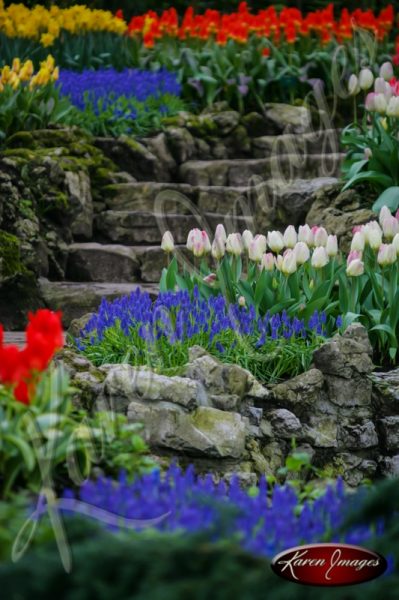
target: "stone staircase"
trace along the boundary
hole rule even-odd
[[[170,131],[136,144],[134,148],[125,145],[125,153],[122,141],[99,141],[100,148],[121,167],[130,168],[130,176],[127,181],[105,186],[93,204],[93,232],[91,236],[79,235],[69,247],[65,281],[53,282],[42,279],[40,285],[46,304],[53,309],[62,309],[66,326],[73,319],[96,309],[102,297],[109,299],[134,291],[139,286],[155,296],[161,271],[167,260],[159,246],[165,230],[172,231],[176,244],[184,254],[188,231],[197,226],[211,234],[218,223],[223,223],[228,232],[250,229],[259,233],[271,228],[283,228],[288,224],[298,225],[304,222],[315,192],[323,186],[336,183],[343,154],[339,152],[338,130],[331,129],[321,132],[304,132],[302,126],[291,126],[291,133],[277,132],[275,126],[269,128],[274,135],[253,135],[245,141],[245,151],[238,144],[237,159],[229,143],[229,136],[223,136],[225,150],[221,151],[220,140],[201,142],[190,133],[189,127],[174,127],[176,135],[171,137]],[[176,143],[182,136],[181,130],[194,139],[194,152],[183,152],[181,145],[176,149]],[[132,160],[136,152],[141,152],[139,159]],[[202,149],[205,142],[211,150]]]

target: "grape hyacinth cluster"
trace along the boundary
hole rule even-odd
[[[103,110],[117,99],[122,97],[127,98],[133,98],[139,102],[144,102],[150,97],[159,97],[167,94],[173,96],[180,96],[181,87],[176,78],[175,74],[171,73],[164,69],[155,72],[136,69],[126,69],[119,72],[113,68],[96,70],[85,70],[80,73],[63,69],[60,74],[58,85],[62,94],[68,96],[73,105],[81,110],[85,110],[87,103],[92,103],[95,111]]]
[[[119,298],[111,302],[103,299],[97,313],[89,320],[76,341],[78,349],[84,350],[88,344],[93,345],[102,341],[108,329],[118,326],[124,335],[129,336],[135,329],[140,338],[149,344],[154,343],[161,338],[166,338],[170,344],[187,341],[198,335],[204,335],[210,343],[218,336],[227,332],[233,332],[240,336],[255,336],[256,347],[261,347],[269,336],[273,341],[281,338],[288,339],[295,337],[306,338],[309,332],[321,336],[326,335],[326,314],[315,311],[307,323],[296,317],[289,317],[286,311],[271,316],[268,311],[264,317],[257,317],[254,306],[247,307],[236,304],[228,304],[222,294],[204,301],[195,287],[192,298],[187,290],[161,293],[153,303],[149,294],[138,289],[130,295]]]
[[[77,493],[70,490],[64,491],[63,497],[72,512],[83,512],[101,520],[102,516],[100,509],[115,517],[113,525],[108,518],[108,526],[117,530],[126,526],[141,529],[149,519],[159,519],[153,526],[164,532],[179,531],[186,534],[208,530],[213,540],[234,537],[247,551],[270,558],[280,551],[300,544],[327,541],[342,541],[353,544],[363,544],[375,534],[372,524],[357,527],[342,534],[339,530],[349,509],[353,506],[351,496],[345,493],[342,480],[338,479],[336,483],[327,487],[323,495],[312,501],[300,502],[297,492],[289,485],[269,487],[263,477],[253,494],[241,488],[237,477],[233,476],[228,486],[224,481],[215,483],[211,475],[196,476],[191,466],[184,472],[173,464],[163,477],[157,470],[129,482],[124,474],[120,474],[118,482],[105,477],[85,481]],[[136,526],[129,522],[123,520],[137,520]],[[380,523],[377,527],[377,534],[381,528]]]

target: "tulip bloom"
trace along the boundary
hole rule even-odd
[[[392,245],[393,245],[396,251],[398,257],[399,255],[399,233],[397,233],[394,237],[392,241]]]
[[[375,111],[382,115],[386,114],[387,106],[387,101],[386,97],[383,93],[380,93],[376,94],[374,99]]]
[[[371,70],[367,68],[363,68],[360,72],[359,75],[358,84],[359,82],[359,87],[364,91],[369,89],[372,87],[374,80],[374,76]]]
[[[244,249],[248,251],[249,249],[249,247],[254,238],[254,237],[251,231],[249,230],[245,230],[242,235],[242,240],[244,248]]]
[[[329,260],[326,250],[324,246],[319,246],[321,247],[316,247],[312,255],[311,262],[312,266],[317,269],[322,268],[326,265],[328,264]]]
[[[286,248],[294,248],[297,241],[297,234],[295,228],[291,225],[286,228],[283,237],[284,244]]]
[[[362,258],[362,252],[354,250],[348,254],[347,261],[347,265],[354,260],[361,260]]]
[[[338,245],[337,236],[335,235],[329,235],[327,239],[326,250],[328,256],[331,257],[335,257],[338,253]]]
[[[283,249],[284,245],[284,241],[283,237],[281,233],[277,231],[273,231],[268,233],[267,242],[268,245],[272,251],[277,253],[281,251]]]
[[[359,93],[361,88],[360,89],[359,81],[356,75],[352,74],[349,79],[348,84],[348,92],[350,96],[354,96],[358,94]]]
[[[227,238],[226,232],[224,227],[222,224],[218,224],[215,231],[215,238],[219,238],[219,239],[223,240],[224,244],[226,242]]]
[[[268,271],[273,271],[275,266],[274,254],[270,253],[265,253],[262,257],[260,268],[265,270]]]
[[[295,255],[295,253],[292,249],[288,249],[284,254],[281,269],[282,272],[287,275],[294,273],[297,269],[297,263]]]
[[[346,272],[347,276],[352,277],[356,277],[362,275],[364,272],[364,263],[359,259],[355,259],[351,261],[350,261],[348,265],[347,264]]]
[[[314,245],[319,247],[322,246],[326,246],[328,238],[328,236],[327,232],[324,227],[320,227],[316,226],[312,228],[312,231],[314,235]]]
[[[379,216],[379,222],[382,227],[383,220],[392,216],[391,212],[388,208],[387,206],[383,206],[380,211]]]
[[[223,236],[216,236],[213,241],[211,248],[211,253],[213,258],[217,260],[221,260],[225,254],[225,243],[223,239]]]
[[[397,259],[396,247],[392,244],[382,244],[380,247],[377,258],[377,262],[382,266],[390,265],[395,263]]]
[[[167,231],[163,234],[161,246],[162,250],[166,253],[170,253],[173,252],[174,248],[175,248],[173,234],[169,231]]]
[[[394,76],[392,64],[389,62],[384,62],[381,66],[379,71],[380,77],[384,79],[385,81],[389,81]]]
[[[391,214],[391,216],[384,218],[383,222],[382,223],[382,227],[383,233],[386,238],[390,240],[399,232],[399,223],[397,219],[393,216]]]
[[[249,259],[255,262],[260,262],[264,253],[266,249],[266,237],[263,235],[257,235],[252,241],[249,246],[248,253]]]
[[[296,261],[298,265],[301,265],[305,263],[309,260],[310,256],[310,252],[309,248],[305,242],[297,242],[297,243],[294,248],[294,250]]]
[[[238,233],[232,233],[227,237],[226,244],[226,248],[227,252],[235,256],[239,256],[242,254],[243,250],[243,245],[241,237],[242,236]]]
[[[303,225],[305,226],[299,226],[298,233],[298,241],[306,243],[310,247],[314,245],[314,236],[312,230],[308,224]]]
[[[351,244],[351,250],[355,250],[358,251],[363,252],[365,245],[365,236],[363,232],[356,232],[353,237]]]

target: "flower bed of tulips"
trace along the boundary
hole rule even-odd
[[[229,13],[213,10],[198,14],[190,6],[181,19],[173,7],[160,14],[150,11],[125,22],[121,10],[114,15],[108,11],[99,11],[76,5],[69,9],[36,7],[31,10],[21,5],[13,5],[0,11],[0,35],[3,39],[2,60],[10,63],[15,55],[24,60],[33,56],[40,61],[50,49],[60,68],[81,70],[109,66],[122,70],[127,67],[146,69],[163,67],[176,74],[183,89],[183,100],[200,108],[225,99],[232,107],[247,111],[258,107],[267,100],[302,100],[318,80],[322,81],[327,96],[334,92],[345,99],[346,95],[340,83],[349,69],[370,58],[368,36],[375,37],[377,56],[382,57],[395,52],[396,19],[392,5],[382,9],[379,13],[358,9],[351,12],[346,9],[334,15],[333,3],[322,9],[303,14],[297,8],[284,8],[278,12],[273,6],[253,13],[243,1],[237,11]]]
[[[372,221],[354,230],[350,253],[346,256],[339,252],[336,236],[328,233],[323,227],[300,226],[297,232],[292,225],[282,234],[276,231],[255,235],[247,230],[242,234],[232,233],[227,236],[223,226],[218,225],[212,244],[205,230],[194,229],[188,234],[187,247],[193,253],[194,266],[181,259],[183,269],[175,256],[164,271],[161,280],[161,290],[174,290],[176,286],[191,291],[197,285],[201,295],[207,299],[221,293],[232,304],[239,299],[248,306],[253,307],[257,316],[272,315],[284,309],[289,316],[307,320],[315,310],[323,311],[326,319],[342,317],[343,327],[356,320],[360,321],[367,329],[376,354],[375,358],[379,364],[397,360],[399,314],[396,308],[399,300],[398,279],[399,232],[399,213],[395,217],[385,205],[380,212],[379,221]],[[170,255],[175,251],[172,233],[165,232],[162,248]]]

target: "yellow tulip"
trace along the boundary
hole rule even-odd
[[[12,64],[12,69],[15,73],[19,73],[19,72],[21,68],[21,62],[19,58],[14,58]]]

